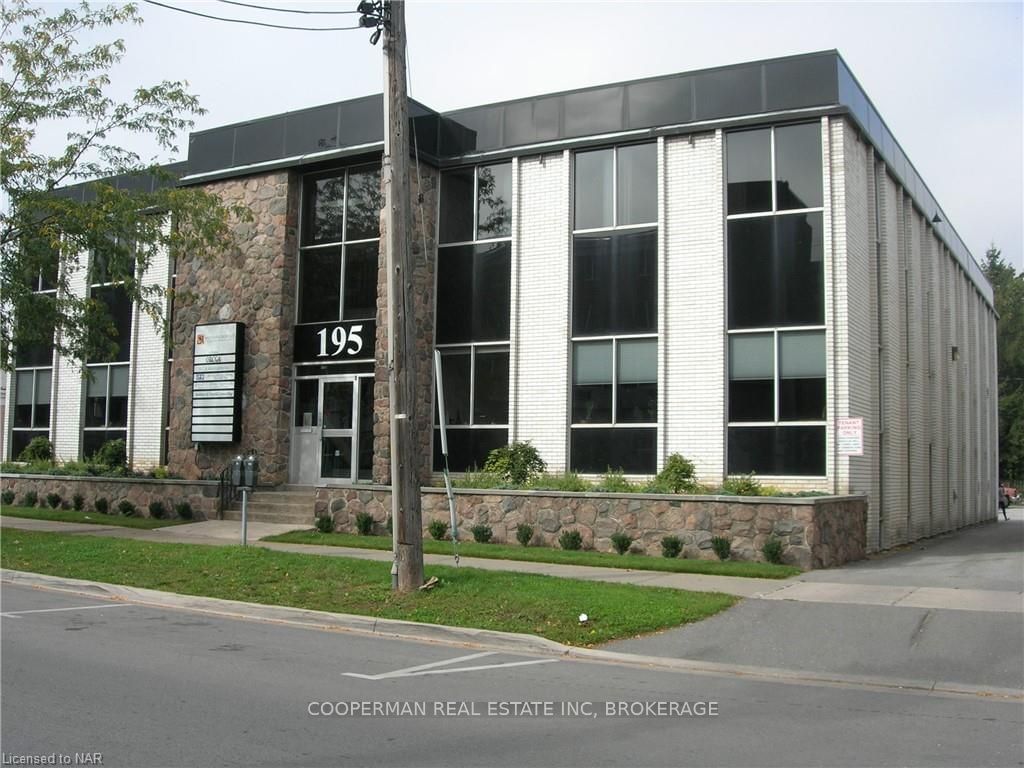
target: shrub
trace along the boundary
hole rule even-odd
[[[15,497],[15,493],[12,489],[8,489],[3,491],[0,495],[0,500],[5,506],[9,506],[13,504]]]
[[[524,547],[528,547],[533,539],[534,533],[534,527],[526,523],[519,523],[516,528],[516,540]]]
[[[51,509],[57,509],[61,504],[62,498],[60,494],[55,492],[51,492],[46,495],[46,499],[47,503]]]
[[[51,462],[53,457],[52,445],[47,437],[42,436],[38,436],[31,439],[19,455],[18,460],[23,462],[34,463],[38,462],[47,463]]]
[[[491,526],[484,524],[478,524],[471,527],[471,532],[475,541],[479,543],[489,543],[494,535]]]
[[[180,519],[187,520],[191,520],[193,517],[193,511],[191,505],[188,501],[181,501],[174,506],[175,513]]]
[[[373,534],[374,519],[371,513],[363,511],[357,513],[355,519],[356,528],[359,535],[365,536],[369,536]]]
[[[782,564],[783,542],[772,534],[765,542],[762,547],[762,552],[767,562],[775,564]]]
[[[103,514],[107,514],[109,510],[109,504],[108,500],[104,497],[100,497],[95,500],[93,505],[96,512]]]
[[[38,494],[34,491],[27,491],[22,498],[22,502],[21,505],[27,507],[35,507],[38,501]]]
[[[137,508],[131,501],[124,499],[119,502],[117,507],[120,514],[125,517],[135,517],[137,514]]]
[[[559,544],[563,550],[580,550],[582,547],[582,535],[579,530],[567,530],[562,532],[559,538]]]
[[[497,489],[505,487],[509,485],[501,475],[490,472],[466,472],[462,477],[453,479],[452,484],[454,487],[476,489]]]
[[[325,534],[334,532],[335,521],[333,515],[329,514],[319,515],[315,517],[315,526],[318,531]]]
[[[667,458],[663,468],[656,477],[656,485],[671,493],[687,493],[692,492],[696,489],[695,474],[695,468],[693,463],[678,453],[674,453]]]
[[[507,481],[519,486],[525,485],[537,475],[545,471],[546,463],[541,459],[537,450],[531,443],[515,441],[511,444],[493,449],[489,454],[484,467],[485,472],[497,474]]]
[[[553,474],[543,473],[532,479],[528,485],[529,489],[568,492],[586,492],[592,490],[592,484],[572,471],[567,473]]]
[[[610,537],[613,547],[618,554],[621,555],[625,554],[631,547],[634,539],[626,533],[622,532],[616,532]]]
[[[126,464],[126,444],[123,438],[105,442],[95,453],[91,458],[92,462],[99,465],[110,468],[123,468]]]
[[[761,485],[753,473],[746,475],[741,475],[729,477],[724,481],[720,489],[721,492],[728,495],[745,496],[757,496],[761,495]]]
[[[636,492],[637,488],[635,484],[626,479],[621,470],[616,471],[609,468],[603,478],[597,485],[595,490],[603,492],[614,493],[629,493]]]
[[[674,558],[678,557],[682,550],[682,541],[679,537],[672,535],[664,537],[661,542],[662,553],[663,557],[670,558]]]
[[[166,479],[169,477],[169,473],[167,467],[163,466],[157,466],[152,469],[151,474],[154,479]]]
[[[436,540],[441,541],[446,538],[448,532],[449,522],[442,520],[431,520],[428,526],[428,530],[432,538]]]
[[[711,538],[711,546],[720,561],[724,561],[729,559],[731,552],[731,541],[725,537],[716,536]]]
[[[167,513],[164,505],[161,501],[156,500],[149,502],[148,509],[150,517],[154,519],[163,519]]]
[[[81,493],[77,493],[73,495],[72,500],[73,509],[76,511],[81,511],[84,509],[85,501],[84,497]]]

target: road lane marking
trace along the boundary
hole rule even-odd
[[[9,618],[18,618],[23,615],[30,614],[60,612],[122,607],[129,607],[129,604],[123,603],[113,603],[102,605],[93,605],[77,607],[26,610],[18,611],[0,612],[0,617]]]
[[[463,667],[451,667],[450,665],[496,655],[498,652],[482,652],[405,668],[386,673],[371,675],[356,673],[342,673],[342,675],[367,680],[377,680],[472,671],[548,663],[556,661],[558,659],[540,659]]]

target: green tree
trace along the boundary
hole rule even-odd
[[[1018,484],[1024,480],[1024,273],[1018,274],[1012,265],[1002,259],[1000,250],[993,245],[986,252],[982,268],[993,288],[996,311],[999,315],[997,337],[997,368],[998,372],[1000,477]]]
[[[167,288],[163,280],[150,285],[141,279],[154,254],[165,248],[171,253],[217,253],[229,246],[229,218],[246,215],[239,207],[225,208],[218,198],[197,188],[178,188],[166,169],[117,143],[133,133],[153,141],[153,150],[175,151],[174,141],[203,112],[184,82],[166,82],[136,90],[130,99],[119,101],[107,95],[108,71],[124,56],[123,40],[84,46],[78,39],[109,27],[142,22],[134,5],[91,8],[85,3],[52,14],[23,0],[13,0],[0,7],[0,184],[5,204],[0,214],[0,368],[11,369],[17,351],[53,344],[62,355],[81,361],[110,355],[116,348],[112,321],[102,302],[71,294],[69,284],[77,271],[103,269],[104,282],[117,282],[159,328],[166,324],[160,305]],[[49,154],[39,151],[37,133],[56,124],[67,130],[64,151]],[[84,264],[78,258],[86,252],[103,255]],[[33,292],[39,288],[57,288],[56,292]]]

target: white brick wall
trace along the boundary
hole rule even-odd
[[[532,441],[551,471],[564,471],[568,449],[568,388],[569,322],[570,156],[567,151],[559,155],[548,155],[519,159],[514,199],[518,201],[513,257],[513,320],[511,366],[512,377],[517,380],[510,390],[512,401],[512,439]]]
[[[52,404],[52,441],[56,460],[64,461],[80,459],[81,427],[83,408],[84,386],[81,367],[76,363],[58,357],[54,370],[55,397]],[[69,289],[72,295],[83,297],[87,295],[86,281],[88,258],[88,253],[79,254],[81,268],[74,270],[69,279]]]
[[[659,391],[665,391],[660,415],[663,457],[678,452],[695,462],[698,478],[712,484],[725,475],[726,412],[725,407],[726,377],[723,134],[717,132],[665,140],[663,162],[667,171],[663,182],[665,249],[661,281],[664,287],[660,313],[664,319],[660,337]]]

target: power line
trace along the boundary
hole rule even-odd
[[[322,28],[318,27],[304,27],[283,25],[215,16],[169,5],[153,0],[142,0],[144,2],[170,10],[196,16],[213,20],[287,30],[321,32],[354,30],[362,28],[358,26]]]
[[[239,0],[218,0],[216,1],[231,5],[260,10],[300,14],[317,15],[342,15],[359,13],[359,10],[351,11],[319,11],[284,8],[257,5],[238,1]]]

